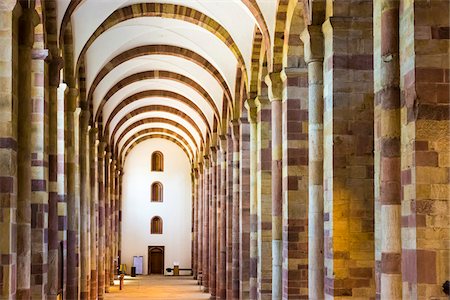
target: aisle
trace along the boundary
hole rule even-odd
[[[153,275],[151,276],[140,276],[133,278],[126,276],[123,290],[119,291],[119,282],[115,280],[115,286],[110,288],[110,293],[106,295],[105,299],[119,299],[123,300],[130,299],[144,299],[167,300],[174,300],[178,299],[189,300],[196,300],[209,299],[209,294],[205,293],[202,293],[201,288],[192,277],[178,277]]]

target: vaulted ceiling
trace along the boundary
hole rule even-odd
[[[61,43],[69,25],[71,29],[73,48],[73,61],[75,73],[83,66],[87,101],[91,103],[94,123],[101,121],[106,139],[123,155],[137,141],[145,136],[166,136],[183,146],[191,156],[197,152],[221,121],[223,112],[231,111],[235,100],[235,90],[242,77],[245,85],[249,85],[252,75],[252,55],[255,32],[261,33],[264,42],[270,50],[273,38],[278,0],[160,0],[156,3],[133,0],[59,0],[57,9],[58,33]]]

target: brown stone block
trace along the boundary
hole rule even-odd
[[[433,151],[421,151],[419,152],[415,152],[414,155],[415,165],[418,166],[426,166],[437,167],[438,165],[438,153]]]
[[[10,193],[14,192],[14,178],[12,177],[4,176],[0,176],[0,193]]]
[[[381,269],[382,273],[391,274],[400,274],[401,270],[401,254],[397,253],[382,253],[381,264]]]
[[[417,264],[417,279],[418,283],[436,284],[436,252],[427,250],[416,250]]]
[[[444,69],[430,68],[416,68],[416,82],[420,83],[427,82],[437,83],[440,82],[444,82]]]
[[[436,120],[440,121],[445,120],[450,120],[450,112],[449,105],[435,105],[423,104],[419,104],[419,107],[414,111],[417,111],[417,116],[415,119],[414,117],[416,114],[409,114],[408,117],[408,121],[413,121],[417,119],[420,120]]]
[[[450,39],[450,27],[440,27],[434,26],[432,27],[431,28],[431,33],[432,39]]]
[[[436,91],[437,103],[450,103],[450,84],[444,83],[446,84],[437,84],[436,87]]]

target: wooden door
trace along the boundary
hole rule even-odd
[[[149,251],[148,264],[148,274],[164,274],[164,247],[149,247]]]

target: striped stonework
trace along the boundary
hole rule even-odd
[[[240,179],[239,186],[239,223],[240,225],[239,232],[239,299],[249,299],[250,289],[250,206],[250,129],[250,125],[247,116],[247,112],[243,110],[243,115],[239,120],[239,138],[240,142],[239,155],[239,175]]]
[[[374,274],[373,199],[373,81],[372,33],[371,10],[360,10],[352,18],[330,17],[322,26],[325,43],[324,60],[324,203],[325,298],[338,297],[346,298],[355,297],[367,298],[374,294],[375,287]],[[364,47],[351,47],[361,41],[370,46]],[[340,3],[336,3],[336,11],[339,7]],[[371,3],[367,3],[368,9]]]
[[[258,252],[258,266],[257,270],[258,282],[258,298],[264,300],[271,299],[272,283],[272,229],[271,210],[272,204],[271,172],[272,156],[271,133],[271,116],[270,103],[267,97],[261,96],[256,99],[257,111],[257,171],[257,192],[258,196],[257,203],[258,203],[257,212]]]
[[[17,73],[18,62],[14,57],[14,53],[11,49],[17,49],[17,30],[14,20],[17,20],[13,11],[17,1],[11,0],[9,1],[2,1],[0,5],[0,18],[2,21],[0,24],[0,67],[3,71],[0,75],[0,104],[2,108],[2,114],[0,118],[0,163],[2,167],[0,170],[0,255],[2,259],[0,263],[0,297],[5,298],[14,298],[16,293],[17,248],[15,244],[17,229],[17,221],[16,217],[17,203],[17,166],[16,162],[18,146],[17,139],[17,110],[13,109],[18,100],[17,87],[17,76],[13,77],[12,75]]]
[[[84,45],[77,62],[77,71],[81,63],[85,54],[89,48],[100,35],[110,28],[120,23],[134,18],[145,17],[158,17],[182,20],[183,21],[196,25],[209,31],[223,42],[228,47],[235,57],[242,71],[244,77],[246,77],[247,72],[245,67],[245,63],[239,48],[234,41],[228,31],[213,19],[194,9],[179,5],[154,3],[139,3],[118,9],[108,16],[90,37]]]
[[[222,88],[225,96],[228,102],[228,106],[230,107],[232,98],[230,90],[225,80],[216,68],[207,60],[198,54],[187,49],[169,45],[148,45],[144,46],[138,47],[126,51],[118,55],[109,61],[97,74],[90,87],[88,95],[88,101],[92,101],[93,94],[100,82],[115,68],[123,63],[124,63],[135,58],[152,55],[168,55],[183,58],[193,62],[205,69],[209,74],[215,78]],[[95,120],[97,120],[107,100],[106,98],[105,101],[102,101],[96,113]]]
[[[282,280],[283,284],[282,294],[284,299],[295,298],[307,298],[308,272],[308,175],[308,74],[306,68],[285,68],[286,80],[286,85],[282,103],[282,133],[283,147],[282,184],[283,206],[283,276]]]
[[[442,292],[442,284],[450,278],[450,271],[448,267],[449,255],[448,239],[450,223],[449,219],[450,149],[449,137],[450,133],[450,103],[449,94],[450,78],[448,50],[450,46],[450,38],[449,1],[437,1],[423,2],[415,1],[413,2],[401,2],[399,17],[400,44],[401,134],[401,179],[402,189],[401,210],[402,266],[403,298],[420,299],[445,299],[449,297]]]
[[[45,90],[46,84],[44,75],[46,74],[46,64],[45,60],[48,55],[48,50],[44,49],[43,30],[43,25],[41,21],[34,29],[34,43],[32,52],[31,73],[31,96],[32,100],[31,123],[32,127],[31,148],[31,234],[33,237],[31,248],[31,294],[33,298],[44,298],[46,294],[46,288],[48,280],[48,206],[49,202],[48,187],[48,101],[48,95]],[[42,18],[42,11],[41,2],[37,0],[36,7],[36,11]]]

